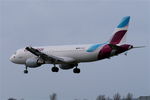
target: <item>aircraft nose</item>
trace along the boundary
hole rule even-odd
[[[8,59],[12,62],[15,63],[15,56],[13,55]]]

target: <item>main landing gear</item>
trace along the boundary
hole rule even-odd
[[[54,67],[51,68],[51,71],[54,72],[58,72],[59,70],[59,68],[55,66],[55,65],[54,63]]]
[[[28,74],[27,66],[26,65],[24,72],[24,74]]]
[[[59,68],[55,66],[55,65],[54,63],[54,67],[51,68],[51,71],[54,72],[58,72],[59,70]],[[80,73],[80,69],[78,67],[77,69],[77,65],[73,70],[74,73],[79,74]],[[27,68],[29,67],[25,66],[24,74],[28,74],[28,69]]]
[[[77,65],[76,68],[73,69],[73,72],[77,74],[81,73],[80,72],[80,70],[81,69],[77,68]]]

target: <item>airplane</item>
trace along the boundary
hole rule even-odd
[[[127,51],[132,49],[135,48],[140,48],[143,46],[135,47],[130,44],[124,44],[126,35],[128,30],[129,20],[130,22],[130,16],[124,16],[118,26],[116,27],[111,38],[107,41],[103,43],[88,44],[82,45],[73,45],[53,46],[46,46],[34,47],[28,46],[24,48],[20,49],[19,49],[9,58],[11,62],[18,64],[22,64],[26,66],[25,67],[24,73],[27,74],[28,72],[28,68],[35,68],[39,67],[44,64],[52,64],[54,65],[51,69],[52,72],[58,72],[60,68],[64,70],[73,69],[73,72],[77,74],[80,73],[80,69],[78,68],[78,64],[80,63],[87,62],[91,62],[106,59],[108,59],[114,56],[116,56],[122,53],[125,53],[125,56]]]

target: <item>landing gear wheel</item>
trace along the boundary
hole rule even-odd
[[[27,74],[28,72],[28,70],[24,70],[24,74]]]
[[[58,72],[59,70],[60,69],[56,67],[52,67],[51,71],[54,72]]]
[[[28,74],[27,66],[26,65],[24,72],[24,74]]]
[[[79,72],[80,74],[80,69],[79,68],[75,68],[74,67],[73,72],[78,74]]]

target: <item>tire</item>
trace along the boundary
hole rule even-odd
[[[28,74],[28,70],[24,70],[24,74]]]
[[[78,74],[79,72],[80,74],[80,69],[79,68],[75,68],[74,67],[73,72]]]
[[[60,69],[56,67],[52,67],[51,71],[54,72],[58,72],[59,70]]]

